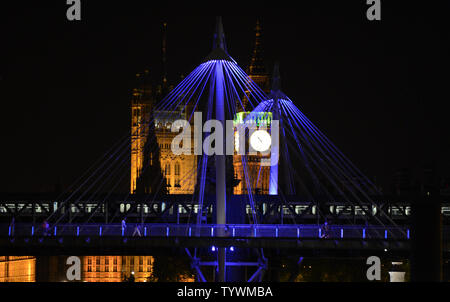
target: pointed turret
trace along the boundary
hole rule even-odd
[[[255,45],[252,54],[250,64],[246,71],[249,78],[254,82],[267,94],[270,92],[270,79],[269,75],[266,71],[264,62],[262,58],[261,29],[262,29],[259,20],[257,20],[255,30]],[[241,102],[237,101],[236,106],[238,112],[251,110],[248,105],[249,105],[249,98],[252,91],[246,89],[246,95],[242,101],[242,106]]]
[[[271,92],[277,91],[281,90],[281,78],[279,70],[279,63],[277,60],[274,65],[274,67],[272,79],[272,87]]]
[[[281,90],[281,78],[279,68],[279,63],[277,60],[274,65],[274,67],[272,79],[272,86],[270,94],[270,97],[279,99],[284,97],[285,95]]]
[[[213,51],[206,57],[204,61],[217,60],[221,60],[234,61],[228,54],[225,40],[225,36],[223,28],[222,19],[219,15],[216,20],[216,29],[214,34],[213,43]]]
[[[262,39],[262,29],[261,24],[259,20],[257,20],[255,30],[255,42],[254,47],[251,58],[250,64],[247,69],[247,73],[249,76],[264,92],[269,93],[270,89],[270,79],[269,75],[266,70],[263,58]]]
[[[167,23],[165,22],[163,23],[162,40],[162,84],[163,90],[167,88],[167,78],[166,53],[166,43],[167,35],[166,37],[167,27]]]
[[[156,90],[156,99],[159,100],[165,97],[170,91],[173,87],[173,86],[169,84],[167,76],[167,23],[163,21],[162,25],[162,29],[161,50],[161,83],[157,85]]]
[[[266,69],[262,57],[263,52],[262,49],[261,37],[262,35],[262,28],[259,20],[257,20],[255,30],[255,43],[253,51],[250,65],[248,69],[248,73],[251,75],[267,75]]]
[[[216,30],[214,36],[213,45],[213,49],[220,48],[227,52],[225,38],[223,27],[222,19],[219,15],[216,19]]]

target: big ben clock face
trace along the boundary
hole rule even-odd
[[[270,135],[267,131],[263,130],[258,130],[253,133],[250,137],[250,144],[255,151],[262,152],[268,151],[271,145],[271,137]]]

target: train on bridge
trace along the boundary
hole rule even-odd
[[[119,222],[126,216],[129,222],[162,223],[192,223],[196,221],[198,214],[202,216],[202,223],[214,223],[214,214],[215,196],[206,196],[201,214],[198,205],[193,195],[170,195],[162,196],[127,194],[116,194],[98,195],[93,198],[81,194],[71,195],[44,194],[0,194],[0,223],[9,223],[13,217],[18,222],[39,223],[51,216],[55,221],[72,222],[110,223]],[[399,196],[375,196],[371,198],[376,201],[376,205],[368,204],[353,203],[336,196],[332,202],[326,198],[310,201],[302,196],[284,196],[283,200],[279,196],[263,195],[253,195],[260,224],[318,224],[328,221],[339,225],[352,224],[362,224],[375,218],[382,219],[380,214],[383,210],[397,225],[408,225],[411,215],[411,198]],[[249,223],[252,209],[246,200],[248,195],[233,195],[228,197],[230,206],[237,205],[245,205],[245,209],[235,209],[245,211],[246,220],[242,223]],[[441,211],[444,224],[450,225],[450,196],[441,196]]]

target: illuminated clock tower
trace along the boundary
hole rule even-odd
[[[255,43],[250,64],[246,72],[251,80],[253,80],[267,95],[270,91],[270,77],[266,70],[262,56],[261,31],[261,26],[259,21],[257,21],[255,31]],[[254,156],[248,156],[248,171],[249,183],[253,194],[269,194],[270,166],[260,166],[262,155],[256,155]],[[240,180],[240,183],[234,189],[234,194],[248,194],[248,189],[244,173],[241,156],[239,155],[233,155],[233,161],[236,178]],[[237,114],[235,118],[235,123],[242,122],[251,109],[248,103],[247,97],[243,97],[243,101],[244,109],[241,104],[237,104]],[[263,112],[261,118],[267,122],[272,118]],[[237,133],[235,133],[235,139],[238,140]],[[249,95],[251,91],[247,91],[246,94]]]

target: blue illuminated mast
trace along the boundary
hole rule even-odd
[[[214,37],[213,50],[207,58],[207,60],[215,62],[214,66],[215,84],[214,82],[215,90],[214,92],[215,96],[215,101],[216,119],[222,123],[223,129],[225,129],[225,96],[224,89],[225,91],[224,83],[225,85],[222,60],[232,61],[227,52],[226,49],[225,39],[221,17],[217,17],[216,30]],[[226,179],[225,175],[226,171],[225,164],[225,156],[223,152],[220,154],[216,154],[215,158],[216,164],[216,224],[226,224]],[[225,146],[225,133],[223,132],[221,136],[223,140],[223,146]]]
[[[215,81],[214,83],[215,89],[209,93],[215,93],[215,101],[216,119],[222,123],[222,135],[218,135],[219,139],[221,137],[223,141],[223,145],[225,148],[225,134],[223,130],[225,129],[225,98],[224,61],[233,61],[230,57],[227,52],[221,17],[217,17],[216,30],[213,43],[213,51],[207,56],[206,61],[214,61],[214,69]],[[220,225],[226,225],[226,159],[222,149],[222,153],[215,155],[216,175],[216,223]],[[225,248],[218,248],[218,263],[219,281],[223,282],[227,279],[225,275],[226,269],[226,252]]]
[[[272,97],[273,101],[273,119],[279,121],[281,116],[280,111],[279,103],[279,99],[283,94],[281,91],[281,79],[279,71],[279,65],[276,61],[274,68],[271,93],[270,97]],[[271,162],[276,162],[276,165],[272,165],[270,168],[269,191],[269,195],[278,195],[278,168],[279,146],[274,144],[271,148]]]

